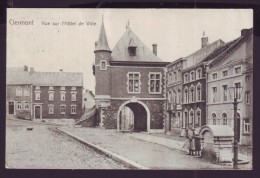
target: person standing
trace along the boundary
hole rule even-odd
[[[189,152],[188,155],[194,155],[195,148],[194,139],[194,134],[195,136],[194,131],[193,127],[192,129],[192,124],[190,124],[188,129],[187,131],[188,145]]]

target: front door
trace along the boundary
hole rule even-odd
[[[39,106],[35,106],[35,119],[40,119],[41,117],[41,107]]]
[[[9,114],[14,114],[14,102],[13,101],[9,101],[9,105],[8,110],[9,108]]]

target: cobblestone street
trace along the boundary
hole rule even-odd
[[[128,168],[123,165],[104,155],[98,153],[92,149],[86,146],[62,133],[55,128],[58,126],[47,125],[43,123],[35,123],[27,121],[11,120],[7,119],[6,136],[6,166],[9,168],[26,168],[35,169],[39,168],[50,169],[121,169]],[[26,129],[30,127],[34,129],[31,132]]]

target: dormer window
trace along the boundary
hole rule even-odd
[[[132,56],[136,56],[136,48],[138,47],[134,46],[129,46],[128,49],[129,55]]]

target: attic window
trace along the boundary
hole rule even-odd
[[[132,56],[136,56],[136,47],[134,46],[129,46],[128,49],[129,55]]]

